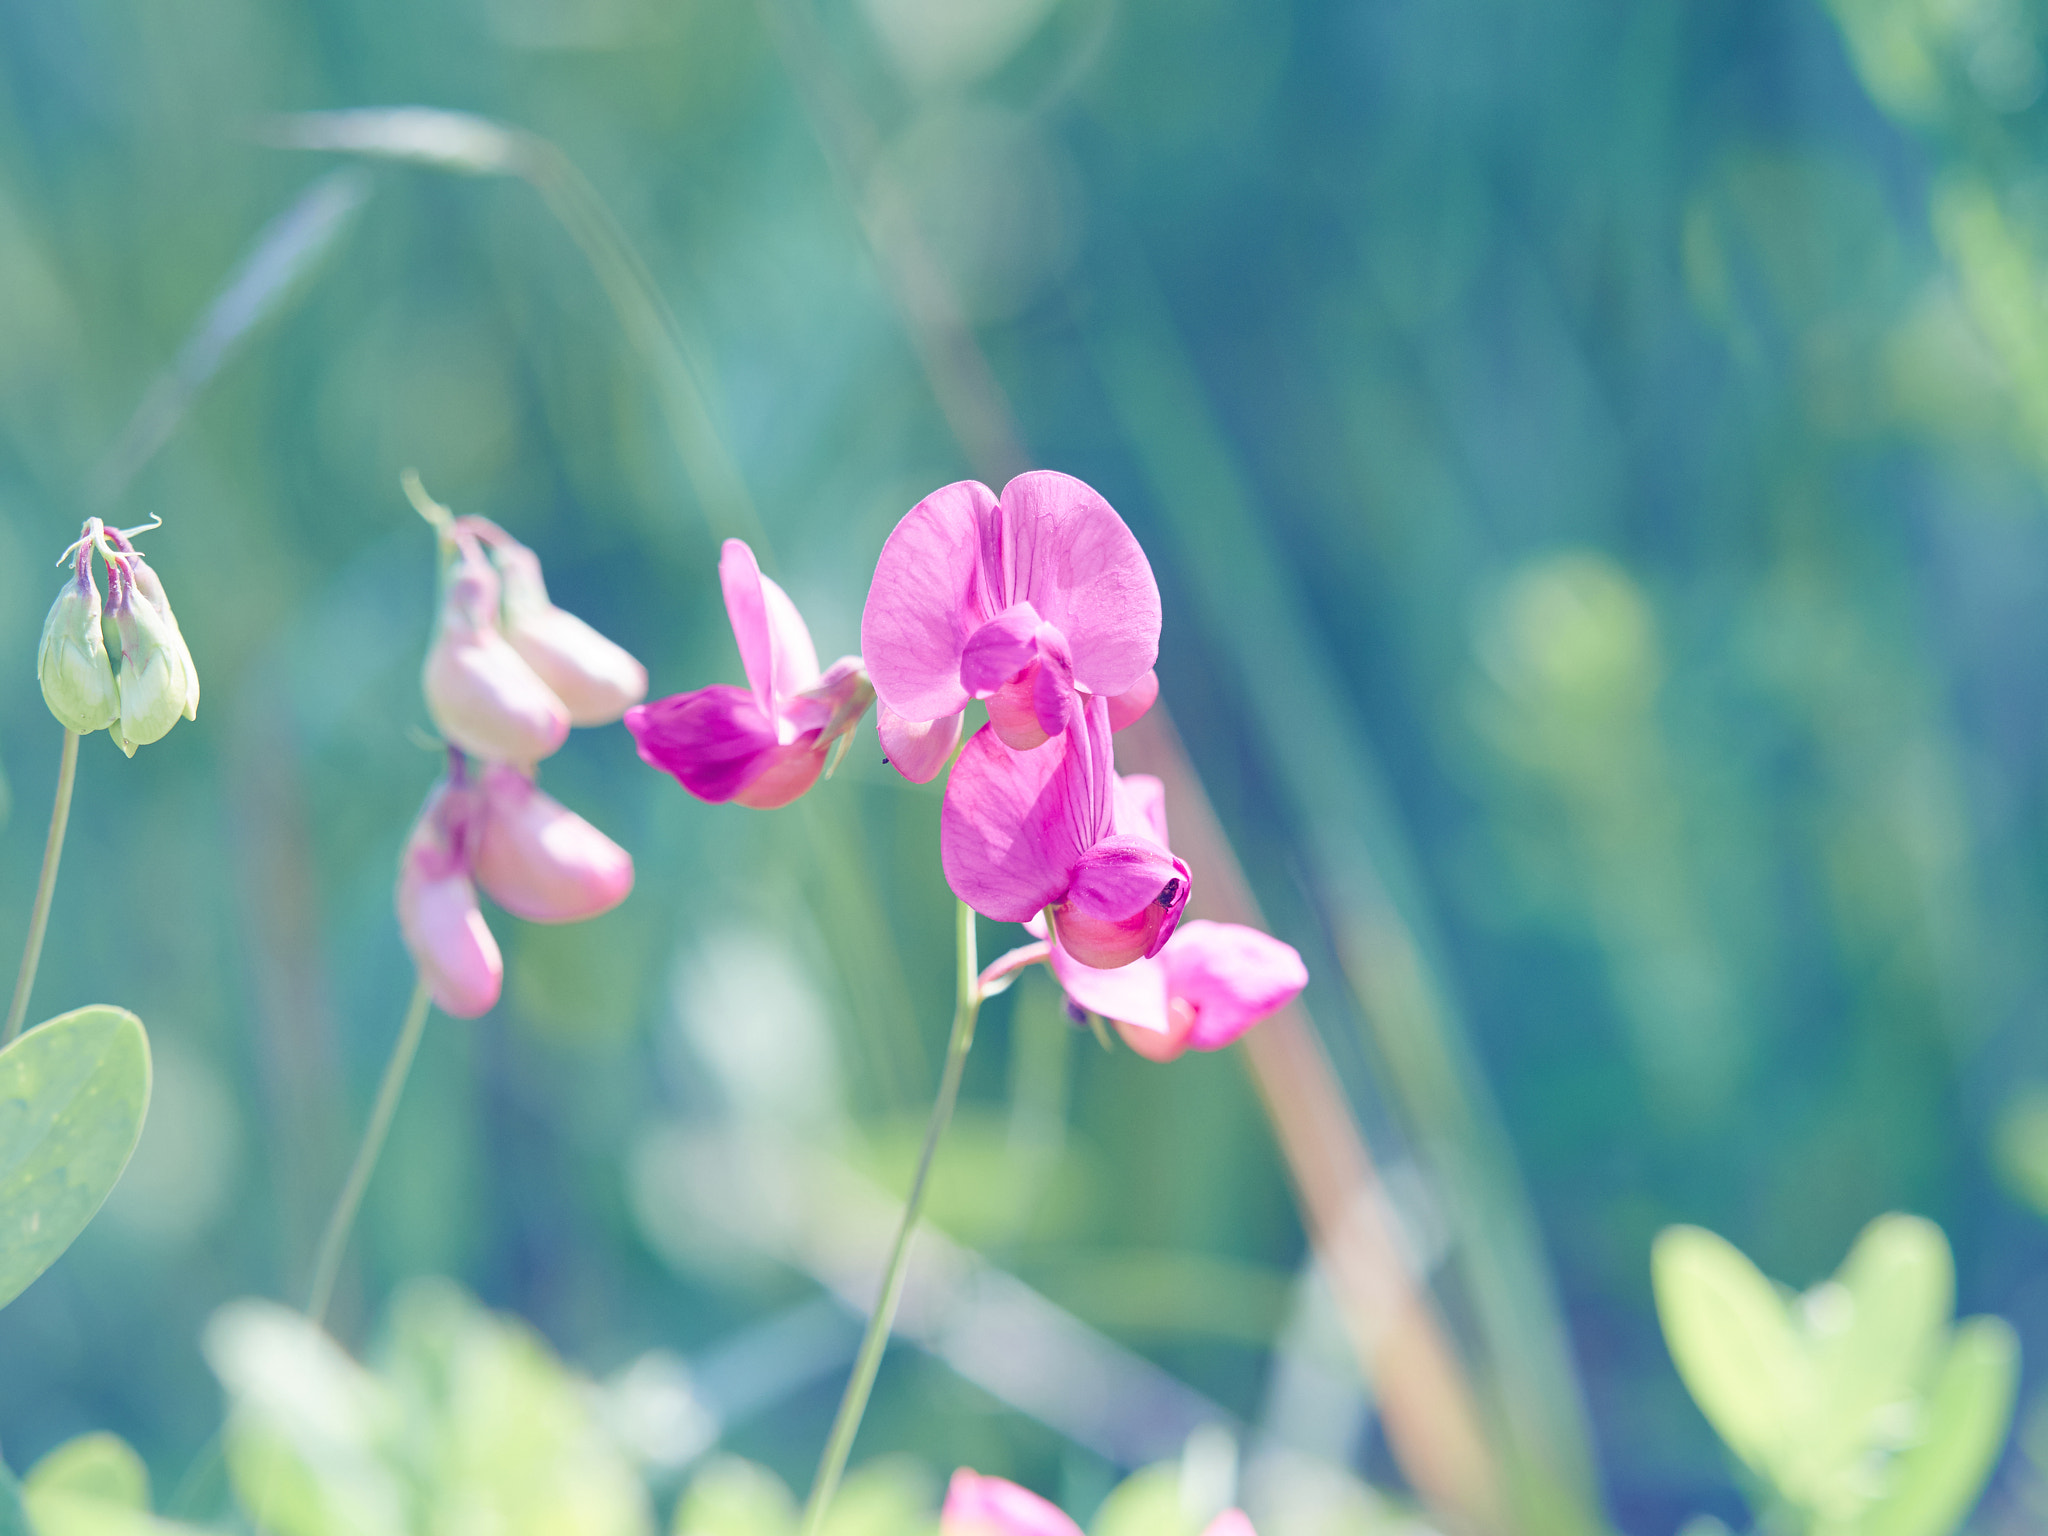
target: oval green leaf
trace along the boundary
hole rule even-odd
[[[1948,1536],[1959,1528],[1977,1502],[1998,1459],[2011,1423],[2019,1374],[2019,1342],[2012,1328],[1998,1317],[1974,1317],[1959,1324],[1924,1404],[1925,1421],[1922,1439],[1895,1462],[1889,1496],[1861,1521],[1858,1536]]]
[[[113,1189],[137,1144],[150,1093],[151,1067],[147,1037],[136,1015],[110,1006],[92,1006],[59,1016],[23,1034],[0,1054],[0,1307],[12,1301],[71,1245]]]

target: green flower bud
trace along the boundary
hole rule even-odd
[[[69,730],[85,734],[113,725],[121,713],[117,686],[104,643],[100,592],[92,574],[90,545],[80,545],[74,576],[63,587],[48,614],[41,640],[37,670],[45,701],[55,717]]]
[[[121,716],[113,731],[117,744],[131,757],[137,747],[161,739],[186,710],[190,684],[183,643],[161,613],[138,589],[131,559],[117,554],[108,559],[110,595],[109,609],[121,638],[122,664],[117,678]]]
[[[178,652],[186,675],[186,689],[182,713],[187,720],[195,720],[200,689],[196,667],[160,580],[141,553],[121,530],[105,529],[106,537],[116,550],[132,555],[131,568],[139,593],[158,611]]]

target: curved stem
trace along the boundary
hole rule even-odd
[[[416,985],[410,1007],[384,1072],[371,1115],[345,1184],[323,1234],[316,1259],[315,1272],[306,1309],[308,1317],[317,1325],[323,1322],[358,1208],[379,1156],[423,1031],[432,1001],[424,980]]]
[[[5,1046],[19,1034],[25,1017],[45,935],[71,805],[80,737],[79,733],[66,728],[52,814],[25,949],[4,1028],[0,1030],[0,1046]]]
[[[890,1332],[908,1267],[909,1248],[919,1219],[937,1146],[952,1116],[982,997],[977,981],[974,912],[962,901],[957,912],[957,1002],[946,1060],[919,1160],[884,1275],[882,1286],[828,1439],[804,1513],[802,1536],[817,1536],[850,1454]]]

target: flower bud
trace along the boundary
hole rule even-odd
[[[115,724],[121,714],[118,688],[104,644],[100,593],[92,574],[90,545],[80,544],[74,576],[65,583],[47,616],[39,650],[37,672],[47,706],[67,729],[83,735]]]
[[[131,758],[137,747],[161,739],[185,712],[190,691],[185,648],[156,607],[140,594],[133,572],[135,561],[116,553],[108,558],[110,614],[120,635],[122,661],[117,680],[121,714],[113,733],[117,743]]]
[[[483,770],[481,834],[472,848],[472,868],[477,883],[501,906],[518,917],[541,923],[574,922],[597,916],[619,904],[631,890],[635,872],[630,855],[585,820],[539,790],[526,772],[507,764],[495,764]]]
[[[430,715],[449,744],[485,759],[531,764],[562,746],[571,724],[567,707],[498,631],[496,620],[500,591],[498,577],[473,540],[463,540],[447,580],[435,636],[423,668],[422,685]]]
[[[444,778],[432,788],[408,839],[402,858],[395,899],[402,936],[436,1005],[455,1018],[474,1018],[490,1010],[499,998],[503,975],[502,955],[482,915],[467,868],[482,808],[475,787],[464,780]]]
[[[647,671],[633,656],[578,617],[555,606],[548,598],[538,556],[485,519],[472,517],[460,521],[489,542],[503,585],[504,635],[513,648],[566,705],[572,726],[604,725],[619,720],[627,708],[644,700],[648,685]]]
[[[105,529],[106,538],[115,549],[131,556],[129,570],[141,595],[156,609],[180,654],[186,677],[186,691],[182,713],[187,720],[195,720],[200,688],[196,667],[161,582],[140,552],[120,530]]]

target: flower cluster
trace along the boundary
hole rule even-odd
[[[84,735],[106,727],[126,755],[165,736],[180,716],[195,720],[200,688],[197,671],[159,578],[132,541],[136,530],[114,530],[92,517],[59,563],[71,562],[73,569],[46,617],[38,658],[38,677],[48,708],[67,729]],[[119,636],[121,664],[117,675],[106,650],[102,618],[112,618]],[[108,594],[104,612],[92,562],[96,551],[107,568]]]
[[[530,921],[559,924],[595,917],[620,903],[632,889],[631,856],[596,828],[537,788],[534,765],[562,745],[571,727],[615,722],[646,693],[645,669],[622,648],[548,600],[537,556],[483,517],[451,518],[420,498],[442,533],[446,566],[436,630],[421,677],[429,713],[449,745],[449,769],[430,791],[402,854],[396,901],[402,934],[436,1005],[455,1017],[477,1017],[496,1004],[502,985],[503,959],[478,903],[477,886],[508,912]]]
[[[940,1536],[1082,1536],[1081,1528],[1056,1506],[1016,1484],[962,1467],[952,1476],[941,1513]],[[1216,1516],[1205,1529],[1202,1536],[1255,1536],[1254,1528],[1242,1509],[1228,1508]]]
[[[975,481],[944,486],[907,513],[883,545],[861,619],[862,656],[843,658],[821,675],[804,621],[739,540],[726,542],[719,571],[749,688],[715,685],[632,709],[625,716],[643,758],[702,799],[772,809],[808,790],[874,698],[883,754],[910,781],[930,782],[952,761],[941,813],[941,860],[948,883],[961,900],[991,920],[1029,924],[1044,942],[1015,954],[1016,963],[1050,960],[1074,1006],[1111,1017],[1136,1050],[1155,1059],[1222,1046],[1291,999],[1307,979],[1297,953],[1277,940],[1238,926],[1199,922],[1175,938],[1193,885],[1189,866],[1170,851],[1159,781],[1114,772],[1112,734],[1142,716],[1154,701],[1162,603],[1149,563],[1130,529],[1100,495],[1073,477],[1042,470],[1014,478],[999,496]],[[960,749],[965,708],[983,700],[989,721]]]

